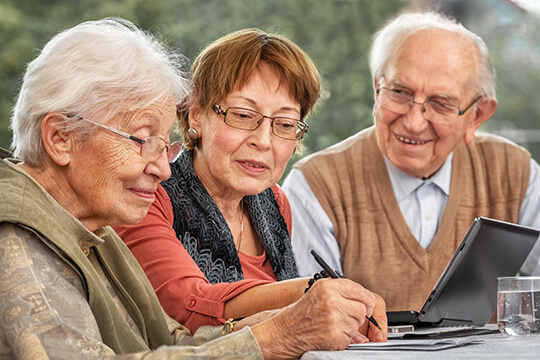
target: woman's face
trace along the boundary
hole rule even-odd
[[[96,127],[96,132],[92,134],[88,140],[79,144],[72,153],[67,171],[67,179],[75,195],[76,203],[70,204],[70,211],[91,231],[105,225],[131,224],[136,223],[143,219],[155,197],[155,192],[160,181],[167,179],[170,173],[166,152],[161,153],[155,160],[144,159],[141,155],[141,144],[104,129]],[[100,119],[89,119],[142,139],[152,136],[160,136],[169,142],[169,135],[175,121],[176,108],[173,98],[168,99],[128,115],[110,119],[104,122]]]
[[[211,111],[195,111],[190,114],[190,126],[196,129],[200,137],[194,154],[194,169],[211,196],[223,198],[257,194],[276,183],[281,177],[288,161],[293,153],[298,141],[279,138],[272,133],[272,120],[266,117],[256,130],[242,130],[231,127],[224,122],[224,116]],[[279,74],[267,64],[263,62],[241,89],[232,92],[217,103],[224,110],[230,107],[240,107],[254,110],[269,117],[279,116],[300,119],[300,105],[290,94],[287,84],[281,81]]]

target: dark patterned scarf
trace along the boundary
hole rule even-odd
[[[171,166],[172,176],[161,184],[169,195],[173,206],[174,220],[173,226],[177,236],[211,284],[222,282],[234,282],[243,279],[243,273],[235,246],[233,236],[221,212],[195,173],[193,167],[193,152],[184,150],[179,157]],[[257,195],[243,197],[250,215],[250,218],[278,280],[283,280],[297,277],[296,265],[294,259],[288,230],[285,221],[280,212],[279,207],[272,190],[269,188]]]

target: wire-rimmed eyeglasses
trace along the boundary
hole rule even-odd
[[[427,100],[421,103],[413,100],[413,96],[399,89],[394,89],[385,87],[381,87],[376,91],[379,96],[380,105],[389,110],[401,114],[407,113],[412,107],[415,104],[421,105],[424,116],[429,121],[433,122],[449,124],[454,122],[474,105],[482,96],[480,95],[475,98],[465,109],[461,110],[459,106],[453,104],[432,100]]]
[[[288,140],[298,140],[302,139],[304,134],[308,131],[309,125],[303,121],[285,117],[272,117],[264,115],[254,110],[240,107],[230,107],[224,110],[217,104],[213,104],[213,110],[219,115],[224,115],[224,122],[231,127],[243,130],[256,130],[265,118],[267,118],[271,120],[272,133],[277,137]]]
[[[156,136],[152,136],[142,139],[113,128],[107,126],[90,120],[77,115],[66,115],[69,117],[75,117],[93,124],[137,143],[141,145],[140,155],[147,161],[154,161],[166,150],[168,162],[174,162],[182,149],[182,143],[178,141],[171,144],[162,137]]]

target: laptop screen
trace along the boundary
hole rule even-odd
[[[497,291],[497,277],[516,275],[530,253],[540,234],[539,230],[519,225],[483,217],[478,217],[473,222],[467,233],[440,277],[422,308],[415,319],[415,312],[388,312],[389,324],[403,323],[408,322],[415,323],[419,322],[436,326],[456,326],[469,325],[482,326],[486,324],[496,309]]]

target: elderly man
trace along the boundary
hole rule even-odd
[[[293,246],[300,275],[309,275],[321,269],[310,257],[309,250],[314,249],[328,257],[328,262],[345,275],[381,295],[386,301],[388,310],[419,309],[475,217],[484,216],[540,228],[540,168],[526,150],[500,137],[474,132],[496,112],[494,74],[486,45],[480,38],[459,24],[439,14],[429,12],[401,14],[375,35],[370,60],[375,96],[374,114],[375,126],[364,130],[336,145],[306,158],[297,163],[285,181],[284,188],[292,206],[293,220]],[[531,272],[538,266],[538,246],[527,261],[522,271]]]

